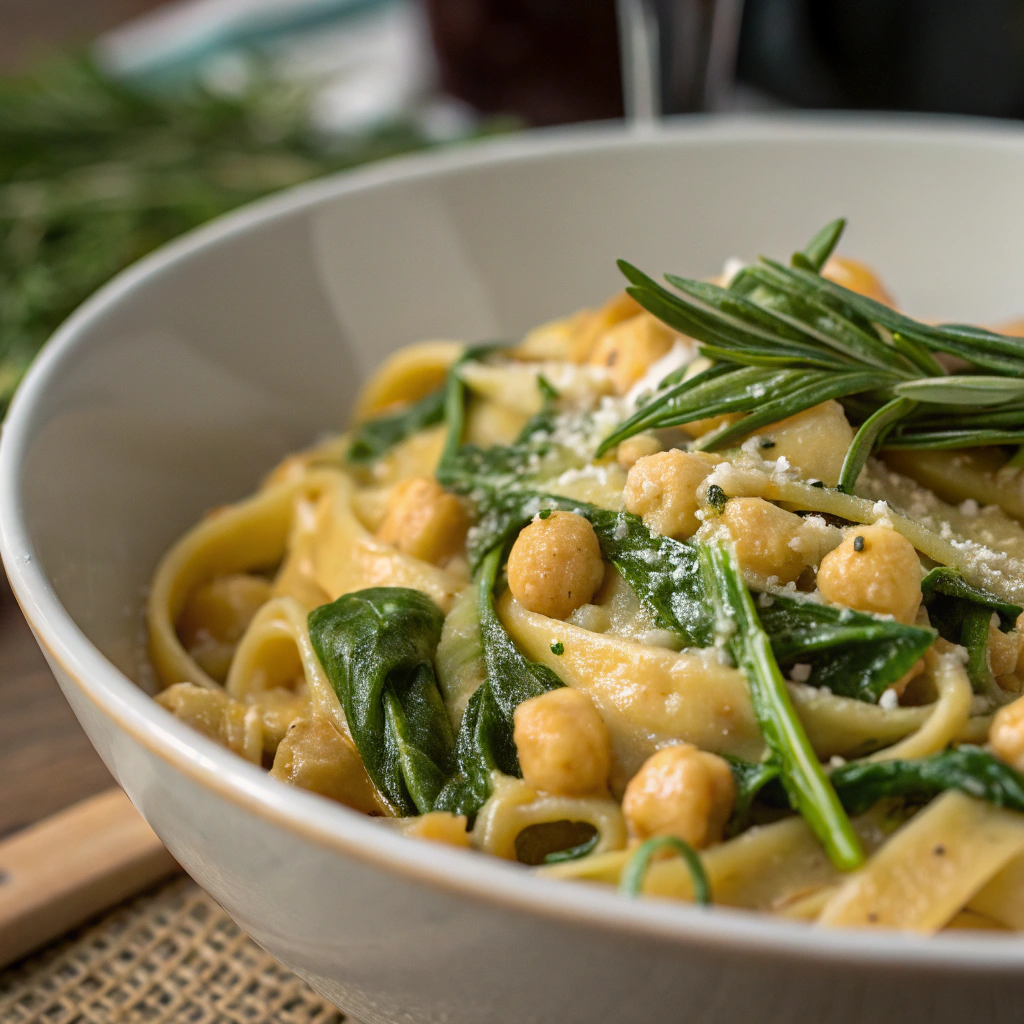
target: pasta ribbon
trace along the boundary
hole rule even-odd
[[[331,600],[348,593],[375,586],[404,587],[421,591],[430,597],[446,612],[450,609],[458,593],[469,584],[466,577],[405,554],[378,539],[363,526],[353,510],[354,483],[347,475],[338,473],[316,504],[307,520],[297,525],[288,560],[282,570],[282,577],[289,578],[300,577],[313,582]]]
[[[861,870],[850,876],[824,907],[819,922],[831,926],[872,926],[902,928],[928,933],[935,932],[951,921],[981,887],[1024,851],[1024,816],[977,800],[957,791],[949,791],[937,798],[901,828],[880,849]]]
[[[654,749],[669,742],[684,740],[705,749],[757,760],[765,749],[751,709],[745,677],[739,671],[721,663],[715,650],[674,652],[595,632],[525,610],[506,593],[498,603],[498,612],[504,626],[525,656],[550,668],[567,684],[590,695],[610,731],[613,753],[612,790],[620,792]],[[564,653],[555,656],[550,647],[560,640]]]
[[[269,487],[238,503],[215,511],[178,541],[162,559],[154,576],[147,605],[150,657],[158,679],[165,685],[183,681],[210,688],[220,687],[185,650],[178,638],[175,627],[189,594],[199,586],[219,576],[248,571],[273,568],[284,556],[297,499],[311,500],[325,493],[342,474],[336,470],[318,469],[292,480]]]
[[[1013,499],[1004,487],[987,488],[978,478],[979,464],[1001,459],[1001,451],[997,448],[971,451],[922,450],[886,452],[883,461],[870,459],[858,482],[858,491],[863,497],[887,501],[890,505],[910,511],[914,518],[940,534],[945,523],[957,534],[1016,559],[1024,559],[1024,527],[1003,509],[1024,511],[1019,494]],[[1020,492],[1020,469],[1006,467],[993,473],[987,469],[981,476],[997,482],[1013,480],[1012,491]],[[971,499],[976,507],[951,504],[939,495],[960,502]]]
[[[366,814],[385,815],[389,813],[387,804],[379,795],[369,777],[354,743],[347,733],[340,733],[329,719],[314,714],[293,721],[278,748],[270,773],[279,780],[327,797]]]
[[[612,393],[614,389],[607,373],[603,368],[577,365],[560,361],[520,363],[511,362],[497,365],[477,361],[466,363],[460,372],[463,380],[471,392],[483,398],[514,410],[528,417],[541,412],[543,399],[537,380],[541,375],[551,384],[561,398],[579,403],[592,401],[594,396]]]
[[[1005,457],[997,448],[984,450],[898,450],[885,453],[885,462],[899,472],[919,481],[941,498],[959,502],[970,498],[982,505],[994,505],[1019,518],[1024,516],[1024,477],[1019,466],[1005,465]]]
[[[972,688],[962,660],[955,651],[939,654],[932,648],[925,655],[927,666],[934,679],[938,694],[938,699],[927,719],[920,729],[900,742],[875,753],[869,759],[874,761],[919,758],[943,750],[963,733],[968,721],[973,695]]]
[[[404,347],[387,359],[374,373],[362,389],[353,414],[353,421],[358,423],[382,413],[398,403],[414,401],[443,386],[449,369],[463,353],[465,347],[462,343],[453,341],[425,341]]]
[[[320,716],[331,722],[342,735],[349,736],[349,729],[341,704],[314,651],[309,636],[307,611],[298,601],[289,597],[278,597],[265,604],[256,615],[239,644],[225,685],[229,695],[236,700],[247,703],[259,703],[275,690],[294,688],[300,680],[309,702]]]
[[[516,860],[516,838],[526,828],[533,825],[567,821],[587,823],[593,826],[599,835],[594,851],[595,855],[624,848],[626,844],[626,827],[618,802],[608,797],[576,798],[539,793],[522,780],[493,772],[492,777],[492,794],[478,812],[472,835],[474,845],[482,851],[510,860]]]
[[[254,706],[248,706],[232,700],[218,687],[204,687],[188,682],[180,682],[171,686],[155,697],[160,704],[190,726],[253,763],[261,764],[264,748],[264,732],[261,708]]]
[[[1024,856],[1018,856],[999,871],[972,897],[968,906],[970,910],[981,913],[1014,930],[1024,930]]]

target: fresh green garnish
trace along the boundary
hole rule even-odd
[[[716,484],[712,484],[707,488],[706,497],[707,503],[719,513],[723,511],[728,500],[728,497],[722,488]]]
[[[755,608],[730,547],[718,541],[698,546],[702,574],[706,590],[714,606],[716,630],[738,666],[747,678],[753,709],[763,737],[780,771],[780,777],[792,803],[822,843],[834,864],[844,870],[852,870],[862,863],[864,855],[858,838],[815,754],[794,708],[768,639],[757,617]]]
[[[699,857],[692,847],[682,839],[674,836],[655,836],[640,844],[625,865],[620,878],[620,892],[631,898],[637,898],[642,892],[644,878],[653,857],[662,850],[670,850],[678,854],[682,858],[690,873],[693,885],[694,903],[705,906],[711,905],[712,900],[710,884]]]
[[[879,448],[959,448],[1024,442],[1024,341],[975,327],[924,324],[825,279],[817,272],[844,229],[841,219],[825,227],[789,267],[765,258],[739,272],[728,288],[667,274],[668,289],[626,262],[620,262],[630,293],[643,307],[674,329],[701,341],[701,353],[715,362],[709,369],[685,381],[679,373],[667,377],[658,393],[603,440],[599,454],[640,431],[676,426],[727,413],[745,414],[736,422],[723,425],[698,441],[698,450],[721,449],[757,429],[831,399],[854,399],[865,415],[842,468],[839,489],[849,493],[870,452]],[[949,376],[936,355],[953,356],[969,364],[964,371]]]
[[[556,641],[550,645],[550,651],[557,656],[563,655],[565,649],[564,644],[560,641]]]

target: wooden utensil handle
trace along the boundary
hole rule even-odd
[[[0,842],[0,967],[7,965],[102,911],[181,869],[122,791],[114,788],[81,802]]]

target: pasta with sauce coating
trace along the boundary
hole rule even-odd
[[[788,266],[761,261],[722,284],[668,277],[669,289],[624,263],[629,289],[599,308],[539,327],[510,349],[428,341],[395,353],[366,385],[350,432],[284,459],[253,496],[211,513],[172,547],[156,570],[147,605],[150,657],[167,711],[283,782],[374,816],[407,836],[527,864],[546,877],[595,882],[670,900],[699,899],[830,927],[896,927],[927,933],[954,927],[1024,928],[1024,662],[1024,547],[1015,459],[965,400],[988,401],[973,375],[996,379],[990,348],[1024,367],[1024,345],[980,330],[921,324],[903,315],[867,267],[831,255],[843,225],[826,226]],[[955,407],[964,475],[958,481],[941,418]],[[953,348],[973,370],[952,376],[934,356]],[[665,841],[688,857],[650,859]],[[805,313],[814,303],[831,311],[828,324]]]

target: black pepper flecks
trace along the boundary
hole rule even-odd
[[[723,510],[728,499],[728,497],[722,488],[715,484],[708,486],[706,497],[707,503],[719,512]]]
[[[855,537],[853,544],[854,551],[858,552],[862,552],[865,547],[865,538],[860,535]]]

